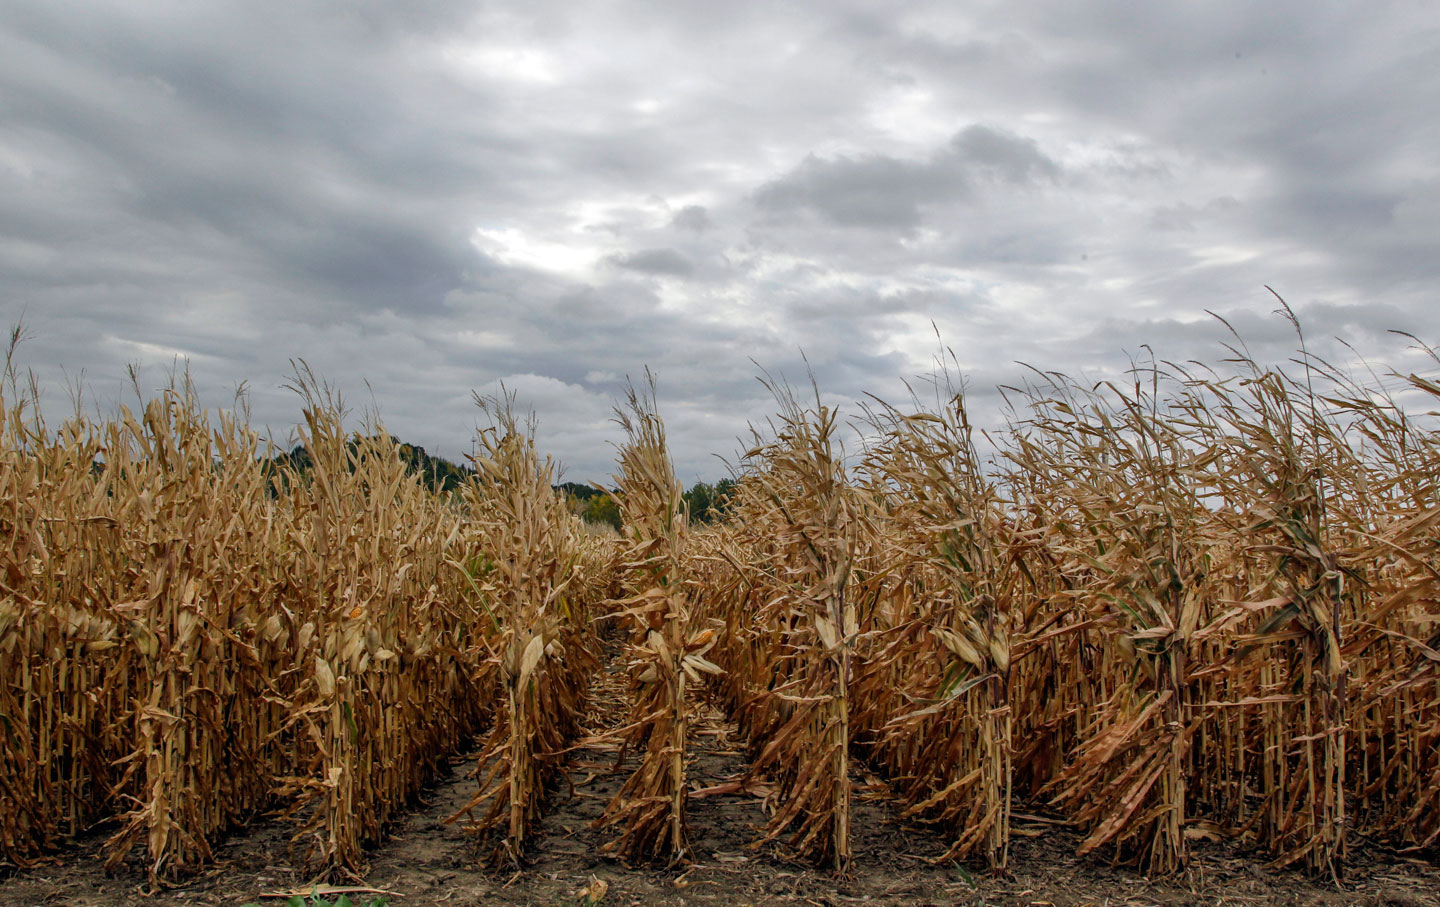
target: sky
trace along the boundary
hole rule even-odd
[[[1148,345],[1164,359],[1223,359],[1224,315],[1263,361],[1285,362],[1297,344],[1267,284],[1297,311],[1313,349],[1344,359],[1353,350],[1402,373],[1428,366],[1397,329],[1440,344],[1440,7],[1429,0],[1216,2],[524,2],[329,0],[133,0],[129,2],[0,2],[0,319],[28,328],[17,361],[37,375],[52,419],[81,404],[104,413],[134,399],[126,371],[134,365],[148,393],[186,365],[206,406],[227,408],[243,382],[252,419],[283,443],[300,417],[300,399],[284,387],[298,358],[344,394],[356,417],[375,411],[390,432],[448,458],[466,454],[481,413],[471,398],[507,388],[538,418],[538,441],[574,481],[603,480],[615,470],[613,405],[650,368],[680,480],[712,480],[776,406],[757,375],[782,376],[855,417],[866,393],[899,403],[946,347],[965,376],[977,422],[999,419],[998,385],[1019,380],[1027,364],[1092,378],[1118,374]]]

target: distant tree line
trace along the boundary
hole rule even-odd
[[[418,475],[427,488],[436,493],[455,491],[475,474],[475,468],[429,454],[423,447],[403,442],[392,436],[409,473]],[[554,487],[573,513],[589,523],[610,526],[618,531],[622,524],[621,514],[612,492],[607,492],[593,485],[564,481]],[[698,481],[682,494],[692,523],[709,524],[721,520],[729,508],[729,499],[735,484],[731,478],[724,478],[713,484]],[[279,492],[283,466],[303,476],[311,467],[310,453],[304,445],[298,444],[288,451],[281,452],[269,461],[272,488]],[[352,451],[357,448],[362,439],[358,436],[350,441]]]
[[[691,522],[708,524],[720,521],[728,513],[735,484],[734,480],[728,477],[721,479],[713,485],[698,480],[688,491],[684,492],[684,498],[689,509]]]
[[[565,494],[571,510],[588,523],[610,526],[618,531],[622,526],[622,516],[614,495],[617,491],[605,492],[598,488],[574,483],[562,483],[556,490]],[[688,490],[683,492],[683,498],[687,506],[691,523],[707,524],[719,521],[727,513],[734,484],[733,479],[725,478],[714,484],[698,481]]]
[[[476,472],[472,467],[455,463],[444,458],[430,455],[421,447],[403,442],[391,435],[391,440],[395,443],[408,473],[418,475],[425,486],[433,492],[451,492],[466,482]],[[278,489],[282,467],[288,467],[301,475],[307,474],[313,464],[309,452],[303,444],[298,444],[289,451],[280,453],[270,461],[272,488]],[[357,435],[347,443],[353,454],[363,439]]]

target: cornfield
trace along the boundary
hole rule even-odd
[[[23,865],[99,822],[118,821],[106,848],[112,866],[143,842],[152,881],[206,864],[220,835],[266,811],[294,820],[294,842],[316,871],[364,872],[364,846],[379,839],[390,817],[455,753],[490,726],[502,752],[480,766],[505,778],[506,845],[518,852],[554,761],[548,748],[575,709],[589,650],[588,597],[602,598],[609,552],[593,549],[550,489],[547,470],[507,412],[486,439],[491,455],[459,502],[432,494],[407,470],[388,434],[347,435],[339,399],[302,370],[295,385],[304,403],[307,472],[275,467],[253,430],[227,416],[213,430],[184,383],[103,425],[75,416],[52,432],[29,400],[9,405],[2,439],[4,598],[0,602],[0,704],[5,736],[0,781],[8,808],[0,812],[0,845],[8,862]]]
[[[589,536],[552,490],[556,472],[507,398],[481,400],[491,424],[478,434],[474,478],[453,495],[427,490],[383,431],[348,432],[339,398],[302,368],[296,374],[307,469],[278,460],[239,414],[207,415],[184,379],[106,421],[75,414],[54,429],[12,375],[0,405],[0,735],[0,855],[23,866],[103,824],[112,866],[141,850],[152,883],[206,866],[222,836],[266,814],[292,823],[295,846],[316,872],[363,874],[366,847],[450,757],[480,740],[474,800],[458,815],[497,858],[522,865],[586,719],[605,621],[625,630],[631,713],[616,734],[635,767],[602,818],[612,855],[631,863],[692,861],[686,735],[701,701],[719,706],[741,730],[754,774],[770,781],[761,840],[844,874],[850,865],[853,780],[861,769],[884,778],[901,814],[947,834],[951,857],[1006,868],[1014,806],[1049,811],[1083,830],[1081,849],[1161,875],[1185,866],[1195,837],[1230,837],[1279,864],[1338,878],[1357,835],[1417,850],[1440,844],[1440,440],[1435,379],[1406,373],[1398,397],[1304,352],[1286,371],[1254,362],[1237,339],[1226,371],[1153,360],[1093,386],[1047,371],[1006,390],[1007,422],[982,439],[973,428],[963,385],[947,367],[901,407],[876,401],[856,414],[864,447],[847,456],[835,407],[775,384],[778,415],[746,445],[724,521],[706,528],[688,522],[653,391],[631,392],[616,414],[625,433],[613,492],[626,525],[618,540]]]
[[[790,828],[794,854],[844,868],[848,857],[845,759],[857,759],[886,777],[906,816],[948,830],[951,855],[1006,867],[1011,805],[1019,799],[1055,811],[1084,831],[1081,847],[1164,874],[1183,866],[1195,836],[1229,837],[1321,876],[1342,874],[1350,835],[1368,833],[1417,850],[1440,842],[1440,626],[1436,412],[1417,422],[1396,399],[1302,351],[1300,378],[1255,364],[1240,345],[1231,376],[1171,363],[1136,364],[1126,381],[1087,386],[1052,372],[1006,390],[1010,415],[989,465],[980,460],[962,389],[948,368],[933,376],[934,399],[915,397],[904,409],[877,402],[864,411],[867,445],[850,472],[839,466],[832,408],[782,392],[773,437],[746,452],[729,520],[696,543],[692,574],[704,578],[701,613],[723,623],[716,693],[749,740],[754,769],[778,782],[768,838]],[[1440,398],[1440,384],[1415,374],[1400,376],[1414,396]]]

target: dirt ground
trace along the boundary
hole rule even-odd
[[[1440,905],[1440,868],[1432,851],[1426,860],[1362,844],[1342,885],[1316,883],[1293,871],[1265,869],[1262,859],[1219,843],[1198,842],[1188,871],[1174,878],[1153,881],[1098,860],[1074,857],[1078,836],[1061,822],[1023,813],[1015,818],[1010,873],[1003,877],[930,861],[947,849],[942,835],[902,822],[877,779],[860,778],[853,831],[856,854],[852,877],[844,880],[785,860],[776,847],[751,848],[765,820],[761,798],[749,792],[692,798],[689,815],[696,862],[675,870],[633,869],[596,855],[607,834],[590,827],[626,775],[614,770],[614,745],[597,742],[575,751],[570,775],[575,789],[558,791],[523,871],[482,867],[476,842],[460,828],[442,822],[469,799],[475,782],[466,777],[475,755],[456,761],[451,776],[437,780],[395,825],[390,838],[373,849],[369,870],[358,884],[388,894],[392,905],[574,905],[584,903],[578,893],[598,879],[608,887],[600,904],[639,907],[665,904],[1088,905],[1203,904],[1347,905]],[[98,852],[103,833],[77,845],[57,862],[0,876],[0,906],[67,905],[98,907],[160,903],[238,905],[253,901],[280,906],[283,895],[308,890],[310,881],[291,860],[288,827],[276,822],[261,822],[230,838],[218,851],[221,865],[175,888],[150,894],[138,858],[113,877],[104,874]],[[691,774],[695,790],[715,786],[741,775],[747,767],[731,727],[713,711],[693,729]],[[598,733],[621,720],[620,679],[614,661],[600,680]],[[356,893],[357,904],[376,894]]]

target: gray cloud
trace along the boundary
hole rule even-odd
[[[610,256],[609,261],[621,268],[655,275],[687,277],[694,273],[695,265],[683,254],[672,248],[657,248]]]
[[[705,208],[699,205],[688,205],[677,212],[672,220],[672,224],[678,228],[698,233],[702,233],[714,226]]]
[[[966,167],[973,173],[983,174],[996,181],[1017,185],[1043,179],[1054,180],[1060,175],[1060,166],[1040,151],[1035,140],[1005,133],[983,125],[973,125],[963,130],[952,139],[950,149],[956,163]]]
[[[930,166],[877,155],[856,159],[841,157],[831,161],[809,156],[790,174],[761,188],[755,199],[762,210],[777,212],[809,211],[839,226],[908,230],[920,225],[922,204],[954,198],[966,188],[953,174],[940,173]]]
[[[125,399],[125,365],[138,361],[150,387],[186,359],[208,405],[223,406],[247,379],[255,418],[283,435],[299,413],[280,383],[299,356],[407,438],[450,457],[465,452],[476,418],[468,391],[511,387],[540,414],[541,440],[582,480],[611,472],[609,408],[627,376],[655,368],[681,476],[713,478],[747,424],[773,410],[751,359],[801,385],[809,367],[834,401],[906,393],[900,380],[928,367],[944,338],[966,370],[980,408],[997,411],[996,384],[1019,379],[1017,360],[1094,374],[1117,374],[1144,342],[1169,358],[1218,358],[1224,331],[1203,310],[1225,313],[1266,360],[1286,361],[1296,343],[1263,285],[1274,285],[1299,312],[1316,347],[1344,359],[1337,333],[1377,359],[1409,355],[1387,327],[1426,333],[1440,264],[1440,121],[1428,113],[1440,91],[1440,35],[1419,5],[1085,3],[917,3],[884,12],[858,0],[794,9],[756,0],[717,5],[420,2],[415,4],[232,2],[164,6],[16,1],[0,5],[0,316],[32,328],[21,362],[37,371],[57,409],[78,374],[98,406]]]
[[[948,144],[919,163],[883,155],[822,159],[812,155],[786,175],[761,187],[756,194],[757,207],[769,212],[808,211],[837,226],[909,232],[922,224],[926,209],[967,201],[979,183],[1000,183],[1018,186],[1041,180],[1055,180],[1060,174],[1060,167],[1040,151],[1037,142],[981,125],[972,125],[955,134]]]

